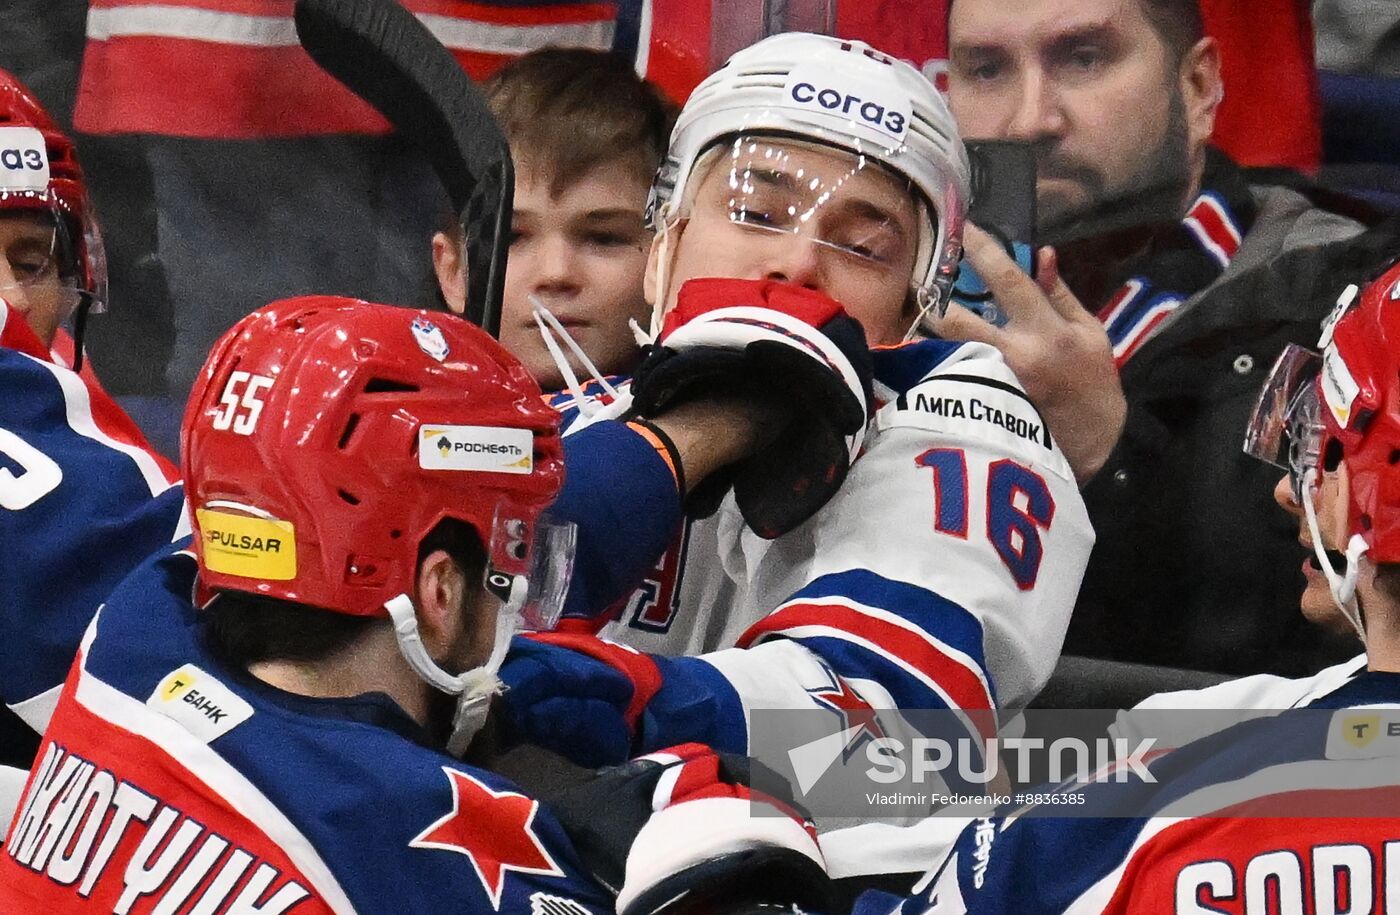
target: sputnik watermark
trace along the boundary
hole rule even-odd
[[[955,741],[917,737],[907,743],[895,738],[874,738],[865,744],[864,753],[871,766],[865,772],[871,780],[884,785],[909,781],[919,785],[932,778],[947,782],[946,774],[952,769],[958,781],[973,784],[991,784],[1001,776],[1004,757],[1011,772],[1031,772],[1036,764],[1035,754],[1043,754],[1048,765],[1048,779],[1051,783],[1102,781],[1126,782],[1134,778],[1145,783],[1157,782],[1145,764],[1157,741],[1152,737],[1136,740],[1100,738],[1092,741],[1065,736],[1048,743],[1043,738],[990,738],[983,744],[964,738]],[[1013,763],[1005,754],[1014,755]]]
[[[835,710],[755,710],[750,723],[750,755],[772,782],[755,786],[767,793],[787,798],[817,818],[878,817],[884,819],[987,815],[1115,817],[1170,816],[1339,816],[1379,816],[1389,807],[1375,802],[1376,791],[1400,791],[1400,709],[1372,707],[1343,709],[1099,710],[1033,710],[999,723],[986,713],[927,710],[902,711],[846,708]]]

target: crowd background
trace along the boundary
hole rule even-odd
[[[326,288],[374,299],[412,301],[429,287],[420,241],[435,225],[441,205],[435,181],[417,154],[386,134],[383,120],[323,73],[295,45],[290,0],[192,0],[155,7],[118,0],[13,0],[0,24],[0,63],[28,85],[65,128],[73,127],[108,231],[115,313],[92,331],[90,348],[113,394],[182,399],[210,342],[238,317],[274,297]],[[1215,141],[1242,165],[1302,169],[1339,166],[1338,179],[1388,203],[1399,203],[1400,185],[1370,165],[1394,165],[1382,118],[1366,117],[1365,110],[1394,100],[1384,78],[1400,75],[1396,14],[1383,3],[1317,2],[1321,81],[1312,64],[1314,22],[1306,0],[1208,0],[1203,7],[1208,32],[1221,38],[1226,86]],[[863,39],[938,76],[947,50],[946,17],[928,4],[901,0],[870,2],[738,0],[623,0],[613,3],[467,3],[454,0],[410,0],[407,6],[425,16],[474,77],[482,78],[516,55],[547,45],[609,48],[627,57],[677,101],[727,55],[767,33],[800,27]],[[159,412],[136,404],[160,446],[172,443]]]
[[[318,70],[295,44],[290,0],[173,0],[154,5],[123,0],[10,0],[0,23],[0,64],[28,84],[77,140],[108,241],[112,308],[88,331],[88,352],[103,382],[166,454],[173,455],[181,405],[211,342],[240,317],[272,299],[313,291],[422,306],[439,303],[425,245],[442,220],[445,200],[418,152],[388,133],[380,117]],[[1203,0],[1205,29],[1220,41],[1224,92],[1213,142],[1258,179],[1302,187],[1331,210],[1375,226],[1400,209],[1400,12],[1383,0]],[[613,50],[679,103],[703,76],[735,50],[773,32],[803,28],[862,39],[914,63],[935,82],[946,85],[947,17],[940,5],[913,1],[635,0],[548,3],[406,0],[475,77],[485,78],[519,55],[549,44]],[[1148,652],[1127,659],[1161,661],[1150,673],[1066,657],[1044,701],[1114,705],[1130,702],[1137,687],[1113,693],[1140,674],[1156,689],[1208,682],[1220,674],[1251,672],[1211,659],[1183,663]],[[1295,659],[1298,673],[1349,653],[1309,630],[1294,635],[1317,651]],[[1278,590],[1296,593],[1299,582],[1287,581]]]

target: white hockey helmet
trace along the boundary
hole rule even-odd
[[[816,142],[872,159],[912,183],[922,197],[923,220],[911,283],[921,307],[946,304],[961,253],[961,237],[970,190],[970,165],[952,115],[934,85],[908,63],[884,55],[863,42],[797,32],[777,34],[739,51],[694,90],[677,119],[666,157],[653,186],[648,216],[658,229],[678,214],[701,156],[720,142],[741,134],[772,134]]]

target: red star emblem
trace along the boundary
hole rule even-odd
[[[495,791],[463,771],[443,766],[453,792],[453,809],[410,841],[410,847],[451,851],[465,855],[471,862],[495,909],[499,912],[507,871],[561,877],[565,875],[533,830],[532,823],[539,806],[538,802],[513,791]]]
[[[843,721],[843,731],[853,728],[859,728],[847,745],[848,749],[856,744],[867,734],[873,738],[881,738],[885,736],[878,722],[878,714],[872,706],[852,690],[845,679],[833,674],[833,686],[828,689],[810,692],[814,700],[836,712]]]

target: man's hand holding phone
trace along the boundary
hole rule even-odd
[[[927,322],[938,335],[948,339],[986,342],[997,348],[1043,414],[1082,486],[1102,467],[1122,434],[1127,408],[1107,335],[1101,325],[1060,279],[1054,249],[1044,247],[1035,252],[1034,279],[1010,257],[997,240],[969,223],[966,231],[964,256],[982,280],[1006,322],[1000,327],[955,302],[944,317],[930,316]]]

